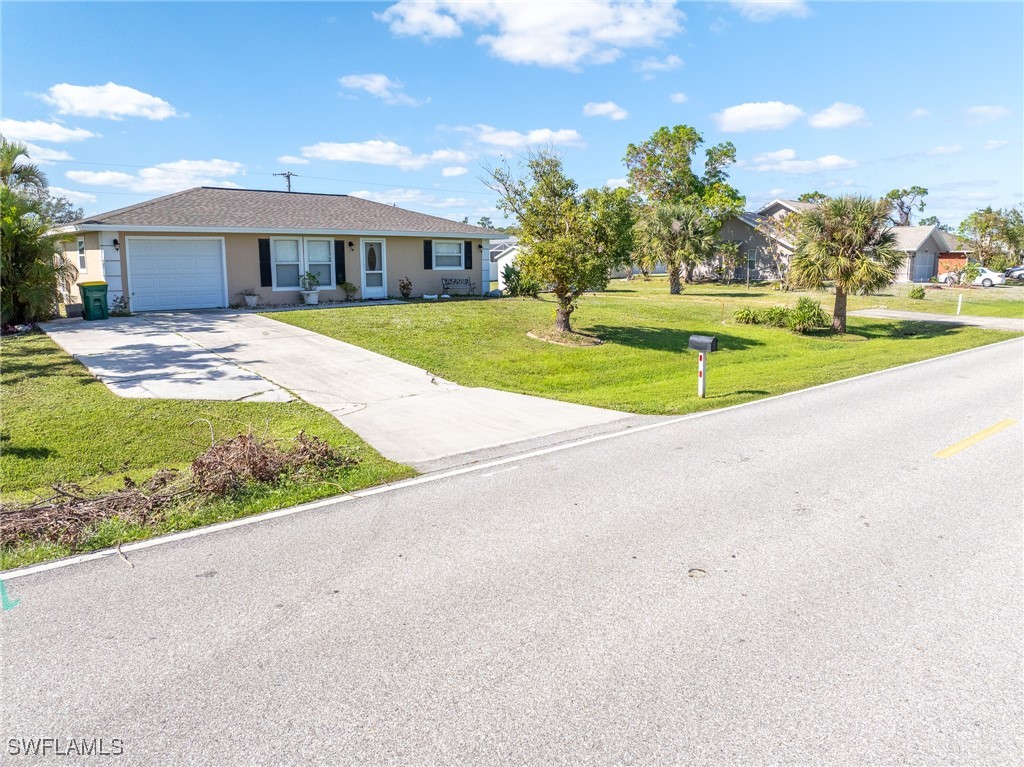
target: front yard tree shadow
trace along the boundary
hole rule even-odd
[[[907,339],[911,338],[920,339],[941,337],[947,335],[967,326],[958,324],[917,321],[896,321],[890,320],[883,322],[858,322],[847,329],[848,334],[861,336],[867,339]]]
[[[699,330],[687,330],[659,327],[592,325],[587,327],[587,331],[593,333],[606,342],[634,348],[662,351],[679,352],[688,350],[688,342],[691,335],[705,333]],[[713,332],[718,339],[719,350],[738,351],[758,346],[764,346],[763,342],[736,336]]]

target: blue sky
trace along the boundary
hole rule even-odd
[[[1017,3],[648,2],[401,2],[393,3],[3,3],[3,135],[28,142],[55,187],[95,213],[200,184],[283,190],[285,181],[271,174],[291,169],[296,191],[354,194],[454,219],[502,218],[480,177],[504,155],[514,159],[527,146],[556,145],[581,188],[622,183],[625,145],[643,140],[661,125],[689,124],[704,134],[707,144],[734,141],[740,161],[730,175],[753,209],[770,200],[813,190],[881,195],[893,187],[924,186],[931,191],[926,212],[954,225],[975,207],[1019,205],[1024,199],[1022,100],[1024,63],[1024,5]]]

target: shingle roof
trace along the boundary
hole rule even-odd
[[[946,252],[973,252],[973,246],[969,243],[961,239],[952,233],[940,231],[940,235],[946,244]]]
[[[762,213],[776,204],[780,204],[785,207],[794,212],[800,213],[817,208],[819,204],[791,200],[775,199],[758,210],[757,213]]]
[[[909,251],[917,251],[925,241],[931,234],[935,227],[931,226],[895,226],[890,229],[895,238],[895,247],[900,250]]]
[[[88,230],[89,225],[112,225],[126,227],[167,227],[171,228],[285,230],[469,235],[486,237],[501,236],[501,232],[370,201],[355,196],[199,187],[85,218],[73,224],[77,229]]]

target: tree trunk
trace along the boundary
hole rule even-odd
[[[670,266],[668,269],[668,274],[670,290],[670,294],[677,295],[681,293],[680,276],[680,267],[678,266]]]
[[[567,333],[571,332],[570,317],[572,312],[572,308],[559,304],[556,309],[556,315],[555,324],[556,330]]]
[[[684,278],[684,282],[688,284],[692,283],[693,279],[693,273],[696,266],[692,263],[689,262],[685,264]]]
[[[835,300],[832,326],[833,330],[839,333],[845,333],[847,328],[847,293],[836,287]]]

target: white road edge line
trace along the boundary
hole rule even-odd
[[[434,473],[430,473],[392,484],[381,485],[309,503],[128,544],[121,545],[120,551],[125,553],[284,517],[333,505],[475,472],[650,430],[671,426],[682,422],[721,414],[864,379],[998,346],[1022,342],[1020,337],[860,375],[718,409],[708,410],[580,439],[514,455]],[[10,580],[117,555],[117,547],[99,551],[0,573],[0,580]]]

